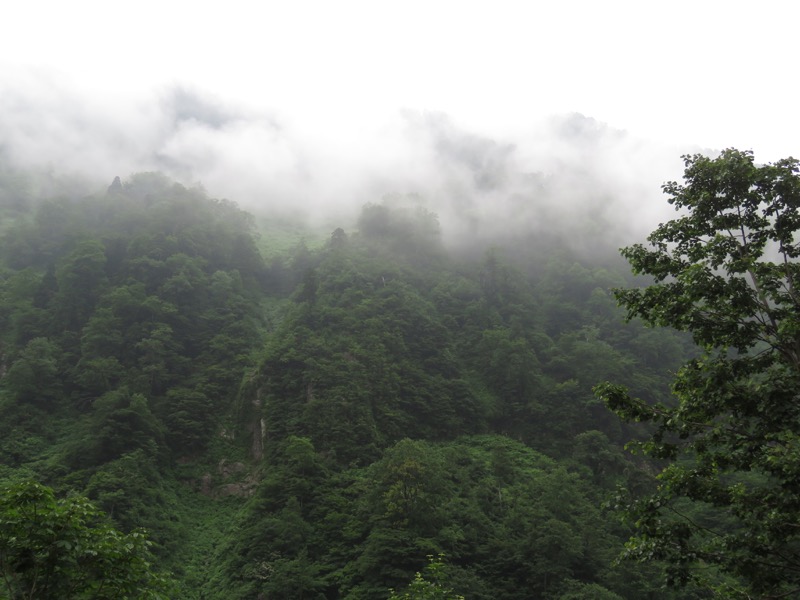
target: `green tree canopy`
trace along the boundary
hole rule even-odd
[[[659,226],[649,237],[649,247],[637,244],[622,250],[635,272],[655,278],[646,288],[617,290],[617,299],[627,310],[628,318],[640,317],[649,325],[668,326],[691,333],[705,353],[680,368],[673,386],[677,405],[649,404],[631,397],[623,387],[606,383],[595,389],[609,407],[625,419],[654,422],[655,430],[643,448],[657,458],[669,461],[658,477],[657,489],[650,497],[624,502],[638,529],[626,553],[641,560],[664,559],[672,582],[681,584],[700,578],[733,598],[779,598],[800,596],[800,391],[800,297],[796,286],[800,272],[800,187],[799,162],[791,158],[758,166],[750,153],[730,149],[714,159],[699,155],[685,157],[685,184],[667,183],[663,189],[682,216]]]
[[[429,563],[425,568],[423,573],[417,572],[414,578],[402,595],[392,590],[389,600],[464,600],[464,596],[456,594],[447,584],[446,567],[441,553],[438,557],[428,556]]]
[[[107,524],[103,515],[85,498],[76,496],[58,500],[51,489],[32,480],[0,488],[0,570],[3,576],[4,597],[14,599],[78,599],[163,598],[167,587],[166,580],[154,573],[145,534],[139,530],[124,535]]]

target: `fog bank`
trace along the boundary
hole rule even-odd
[[[309,114],[280,109],[247,107],[202,90],[173,86],[130,97],[87,95],[49,75],[28,73],[0,88],[0,151],[3,161],[16,167],[42,169],[61,175],[87,177],[101,186],[139,171],[160,171],[187,185],[202,185],[212,196],[232,199],[251,212],[303,217],[313,224],[352,223],[363,204],[380,201],[385,194],[414,194],[425,207],[439,214],[445,241],[452,245],[487,240],[582,232],[575,246],[592,252],[593,246],[621,245],[640,238],[671,213],[659,188],[664,181],[681,177],[682,155],[699,149],[656,144],[581,114],[552,115],[519,124],[518,130],[498,134],[459,123],[444,113],[409,109],[361,120],[324,112]]]

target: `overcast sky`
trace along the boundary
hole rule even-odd
[[[348,121],[375,120],[400,107],[447,112],[459,122],[478,127],[519,129],[548,113],[578,112],[637,134],[711,147],[735,145],[771,155],[793,153],[800,129],[797,114],[797,29],[800,5],[792,0],[751,2],[704,0],[657,2],[607,0],[486,2],[424,0],[380,1],[185,2],[140,0],[136,2],[27,0],[5,7],[0,44],[3,72],[25,66],[53,71],[64,83],[112,98],[118,94],[143,94],[151,88],[179,82],[262,107],[280,109],[302,118],[327,119],[332,113]]]
[[[304,185],[303,197],[353,193],[354,179],[390,170],[409,181],[427,174],[443,146],[462,163],[478,160],[452,151],[453,139],[467,140],[483,161],[513,161],[515,170],[545,172],[547,155],[585,161],[585,156],[543,132],[562,131],[574,112],[587,119],[589,136],[625,141],[618,146],[606,141],[594,149],[591,160],[608,157],[592,170],[615,168],[620,179],[657,191],[658,183],[679,175],[680,153],[727,148],[752,149],[760,162],[800,154],[797,81],[799,3],[791,1],[672,0],[668,2],[598,0],[456,2],[431,0],[380,1],[182,2],[139,0],[135,2],[26,0],[4,8],[0,38],[0,146],[17,158],[71,167],[90,164],[105,177],[142,167],[172,168],[244,202],[264,184],[275,193],[290,195]]]

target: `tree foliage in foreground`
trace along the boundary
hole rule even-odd
[[[663,189],[682,216],[659,226],[649,237],[650,247],[638,244],[622,250],[636,273],[653,276],[655,283],[642,289],[618,290],[617,297],[630,318],[639,317],[650,324],[689,331],[705,353],[681,367],[674,382],[675,406],[652,405],[631,397],[624,387],[605,383],[596,390],[612,410],[625,419],[649,421],[657,426],[643,448],[654,457],[669,461],[658,477],[658,489],[649,497],[628,501],[627,509],[638,530],[627,546],[627,555],[642,560],[665,559],[673,584],[702,579],[729,598],[786,598],[800,595],[800,333],[800,240],[800,162],[791,158],[765,165],[755,165],[752,153],[730,149],[714,159],[699,155],[685,157],[685,184],[667,183]]]
[[[166,580],[153,571],[146,536],[139,530],[124,535],[107,524],[104,515],[85,498],[77,496],[57,500],[51,488],[29,481],[7,486],[0,490],[0,568],[3,578],[3,597],[13,599],[80,599],[161,598],[166,589]]]

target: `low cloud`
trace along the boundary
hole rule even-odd
[[[659,187],[666,180],[681,177],[681,154],[697,150],[657,145],[579,114],[550,117],[522,126],[518,132],[496,136],[458,124],[443,113],[405,110],[368,122],[331,114],[322,119],[285,110],[256,110],[194,89],[173,87],[122,98],[107,94],[86,94],[53,77],[42,73],[22,75],[0,87],[0,157],[11,165],[88,178],[105,187],[117,174],[124,179],[132,172],[158,170],[188,185],[202,184],[212,196],[230,198],[251,211],[305,216],[317,224],[352,224],[361,206],[390,193],[415,194],[428,209],[438,213],[446,240],[452,245],[495,240],[530,240],[557,232],[567,238],[581,231],[581,239],[572,240],[576,248],[587,251],[621,245],[641,238],[670,213]]]

